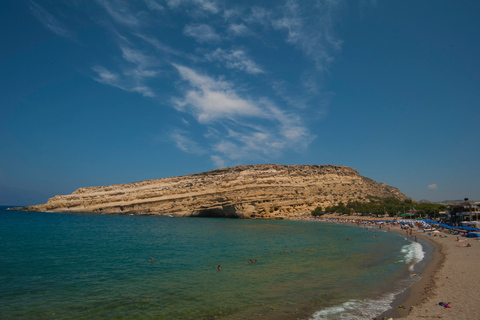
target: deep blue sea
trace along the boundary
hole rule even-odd
[[[387,309],[395,296],[413,282],[408,273],[416,272],[413,265],[423,257],[422,246],[394,233],[320,222],[272,221],[203,218],[178,218],[146,216],[45,213],[13,211],[0,206],[0,319],[316,319],[371,319]]]

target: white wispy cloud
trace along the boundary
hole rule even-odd
[[[154,0],[144,0],[145,3],[150,10],[163,12],[166,9],[163,6],[156,1]]]
[[[277,6],[268,8],[260,6],[254,6],[247,10],[243,10],[238,8],[225,10],[224,17],[229,23],[225,33],[231,36],[253,36],[261,39],[263,34],[272,30],[285,33],[285,42],[297,48],[314,63],[317,70],[321,72],[328,70],[329,65],[334,61],[335,55],[341,48],[343,42],[334,33],[334,23],[337,11],[343,1],[339,0],[320,0],[314,1],[288,0]]]
[[[218,48],[214,51],[206,54],[205,58],[210,61],[219,61],[225,63],[226,68],[234,69],[238,69],[251,74],[265,73],[254,61],[247,57],[247,56],[243,50],[226,50]]]
[[[274,16],[274,13],[267,9],[262,7],[256,6],[255,6],[250,9],[250,14],[248,15],[242,16],[242,20],[243,20],[249,24],[259,24],[265,26],[271,24],[272,17]]]
[[[244,24],[242,23],[233,23],[229,25],[226,32],[232,36],[248,36],[252,34],[251,30]]]
[[[438,189],[438,188],[437,184],[432,184],[427,186],[429,187],[427,188],[434,190]]]
[[[314,138],[303,125],[299,116],[291,113],[286,113],[267,99],[263,98],[253,100],[243,98],[233,89],[233,85],[225,81],[215,80],[208,76],[202,75],[187,67],[174,64],[180,75],[188,84],[184,91],[183,97],[174,101],[176,109],[193,115],[199,123],[211,126],[205,136],[210,140],[211,149],[219,158],[215,158],[217,162],[221,159],[227,159],[231,160],[259,158],[265,159],[278,155],[287,148],[299,149],[308,145]]]
[[[154,57],[146,54],[139,50],[131,47],[121,46],[120,48],[122,52],[122,56],[124,60],[129,62],[135,65],[137,69],[150,71],[152,70],[147,70],[158,65],[159,64],[158,60]]]
[[[211,26],[206,24],[190,24],[184,27],[184,34],[193,38],[197,41],[201,43],[210,43],[219,42],[221,38]]]
[[[214,0],[167,0],[167,5],[171,8],[188,7],[192,7],[203,12],[216,14],[220,11],[218,3],[218,1]]]
[[[97,75],[93,77],[94,81],[118,88],[125,91],[138,93],[146,97],[155,97],[155,94],[151,88],[144,84],[139,81],[139,78],[143,78],[143,76],[135,75],[131,78],[127,70],[124,74],[113,72],[101,66],[95,66],[91,68]]]
[[[226,167],[226,163],[224,159],[217,155],[213,155],[210,157],[212,161],[217,168],[222,168]]]
[[[158,72],[155,68],[158,64],[158,62],[154,57],[147,55],[136,49],[124,46],[120,46],[122,57],[126,63],[122,65],[118,66],[119,72],[114,72],[110,71],[103,67],[99,66],[91,68],[99,75],[94,79],[99,82],[119,88],[126,91],[139,93],[146,97],[155,97],[155,93],[149,86],[147,83],[148,80],[157,76]]]
[[[145,97],[153,98],[157,96],[148,82],[152,79],[158,77],[159,73],[159,66],[162,63],[152,54],[145,48],[137,46],[130,35],[132,34],[137,35],[139,30],[147,25],[146,21],[150,19],[141,19],[142,16],[145,17],[149,14],[142,10],[136,12],[131,6],[131,3],[107,0],[96,0],[99,5],[110,19],[104,19],[99,23],[107,28],[112,37],[111,38],[118,47],[120,56],[110,60],[108,68],[98,64],[90,68],[96,73],[92,78],[96,81],[125,91],[138,93]],[[161,9],[155,0],[145,0],[145,5],[155,11]]]
[[[114,21],[122,25],[129,27],[133,27],[139,25],[140,21],[137,16],[133,14],[129,6],[128,2],[124,1],[120,2],[115,2],[115,4],[112,4],[111,1],[105,0],[96,0],[105,10]]]
[[[199,144],[190,138],[188,136],[188,132],[185,131],[178,128],[174,128],[174,129],[169,135],[171,139],[176,145],[179,149],[187,153],[195,154],[200,155],[205,154],[206,152]]]
[[[200,58],[192,54],[181,51],[173,48],[164,44],[155,38],[151,36],[144,34],[139,33],[135,33],[133,34],[148,43],[160,52],[166,55],[169,55],[187,59],[193,61],[198,61],[201,59]]]
[[[30,1],[30,9],[33,15],[47,28],[59,36],[72,40],[76,40],[73,34],[64,24],[59,21],[51,14],[46,10],[35,2]]]
[[[201,123],[209,123],[220,119],[228,119],[233,120],[238,116],[266,116],[260,108],[250,101],[240,98],[227,82],[221,81],[217,81],[207,76],[201,75],[189,68],[178,65],[174,65],[183,79],[189,82],[190,88],[186,93],[184,99],[176,101],[177,109],[190,111],[197,119]]]
[[[276,132],[267,130],[267,129],[260,131],[249,130],[244,132],[229,129],[226,137],[214,145],[214,150],[230,160],[249,159],[247,158],[266,159],[278,156],[284,147],[284,143],[276,136]]]
[[[286,29],[287,33],[287,42],[295,44],[301,41],[303,36],[303,20],[299,12],[299,5],[294,1],[290,0],[285,4],[283,17],[277,19],[272,22],[273,26],[278,29]]]
[[[311,6],[305,6],[296,0],[288,0],[283,8],[281,17],[272,18],[272,26],[278,30],[285,30],[287,34],[286,42],[299,47],[303,53],[314,61],[318,70],[325,71],[327,67],[334,59],[333,53],[339,50],[343,42],[334,36],[333,31],[333,20],[339,1],[319,1]],[[313,12],[317,14],[313,14],[314,19],[311,18]]]
[[[96,72],[99,76],[95,79],[99,82],[114,86],[118,86],[116,84],[119,82],[120,78],[118,74],[111,72],[108,70],[100,66],[96,66],[91,69]]]

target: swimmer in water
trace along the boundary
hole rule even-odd
[[[152,256],[149,261],[150,262],[154,262],[154,260]]]
[[[219,264],[217,267],[217,270],[221,270],[221,266]]]

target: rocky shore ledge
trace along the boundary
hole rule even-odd
[[[354,169],[345,166],[327,165],[284,165],[266,164],[264,165],[246,165],[215,170],[202,173],[123,184],[106,186],[81,188],[69,195],[57,195],[44,204],[20,208],[27,211],[41,211],[91,213],[180,216],[224,217],[254,219],[279,219],[294,218],[309,215],[312,210],[319,206],[326,207],[343,202],[354,201],[369,202],[368,196],[383,198],[392,197],[401,200],[410,199],[398,189],[362,176]]]

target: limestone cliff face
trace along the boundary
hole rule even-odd
[[[108,186],[81,188],[69,195],[58,195],[52,198],[45,204],[22,208],[29,211],[42,211],[119,214],[189,216],[218,216],[242,218],[277,219],[298,217],[307,215],[318,206],[324,207],[336,204],[341,201],[345,203],[349,201],[367,201],[369,195],[382,198],[391,197],[403,200],[408,198],[397,189],[361,176],[358,171],[345,166],[325,165],[275,165],[246,165],[189,175]]]

